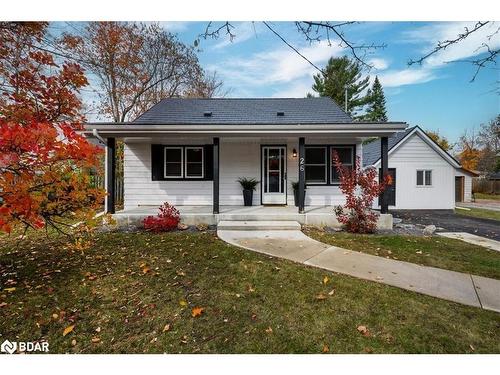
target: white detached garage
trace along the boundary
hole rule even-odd
[[[463,169],[460,163],[434,141],[419,127],[415,126],[388,139],[389,172],[392,176],[394,183],[389,190],[389,206],[394,209],[453,209],[456,202],[467,202],[471,200],[471,192],[473,172]],[[363,163],[364,167],[373,166],[380,169],[380,140],[363,145]]]

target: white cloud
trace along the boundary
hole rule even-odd
[[[296,81],[290,84],[288,84],[273,93],[272,97],[282,98],[283,97],[302,98],[306,96],[308,92],[315,94],[312,89],[312,81],[309,77],[309,79],[304,79]]]
[[[414,68],[406,68],[408,69],[388,71],[378,76],[383,87],[397,87],[407,85],[425,83],[437,78],[437,77],[431,69],[421,68],[420,69]]]
[[[257,37],[257,33],[260,28],[259,23],[249,22],[242,22],[234,25],[235,29],[232,31],[235,36],[232,41],[228,35],[221,35],[222,40],[213,47],[215,49],[220,49],[229,46],[237,44],[245,41],[253,37]]]
[[[211,66],[210,70],[217,70],[218,72],[225,81],[238,81],[236,83],[256,86],[291,82],[306,76],[311,76],[318,71],[295,52],[288,47],[284,46],[274,50],[256,53],[247,58],[230,58],[223,61],[219,64]],[[337,46],[330,46],[326,43],[316,43],[299,49],[299,51],[315,64],[323,67],[330,56],[338,56],[341,52],[341,48]]]
[[[190,22],[184,21],[161,21],[163,22],[159,22],[160,26],[167,30],[168,31],[173,33],[178,32],[186,31],[188,29]]]
[[[372,65],[375,70],[384,70],[388,68],[389,64],[389,63],[386,59],[380,58],[373,58],[369,60],[368,59],[368,64]]]
[[[487,42],[491,49],[495,49],[500,48],[500,34],[495,34],[500,25],[493,22],[484,26],[468,36],[467,38],[431,56],[425,60],[424,64],[432,67],[439,67],[446,63],[470,58],[485,52],[487,50],[481,47],[483,43]],[[422,47],[419,51],[417,58],[433,50],[439,41],[456,39],[458,35],[464,33],[466,26],[469,30],[475,27],[475,22],[447,22],[435,24],[426,25],[404,33],[404,36],[408,42],[422,43]]]

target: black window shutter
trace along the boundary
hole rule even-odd
[[[205,156],[204,154],[205,166],[205,179],[208,180],[212,180],[213,178],[213,145],[205,145],[204,148]]]
[[[151,144],[151,157],[152,179],[153,181],[157,181],[164,180],[164,155],[163,146],[158,144]]]

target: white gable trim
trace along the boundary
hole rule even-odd
[[[446,161],[455,168],[461,168],[461,165],[443,149],[423,131],[417,126],[394,146],[389,150],[388,154],[389,156],[394,152],[400,147],[408,141],[413,134],[417,135],[437,153]],[[372,166],[378,167],[381,162],[380,157]]]

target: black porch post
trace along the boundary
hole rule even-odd
[[[218,215],[219,211],[219,137],[214,137],[213,140],[213,213]]]
[[[381,137],[381,172],[383,176],[378,180],[383,181],[388,174],[388,137]],[[381,213],[385,215],[388,211],[387,192],[386,188],[381,195]]]
[[[105,209],[106,213],[113,214],[115,213],[115,190],[116,168],[116,142],[115,138],[107,138],[106,157],[106,190],[107,194],[106,201],[106,205]]]
[[[299,207],[298,209],[299,213],[304,213],[304,208],[305,186],[305,138],[300,136],[299,141],[299,159],[298,157],[299,163]]]

